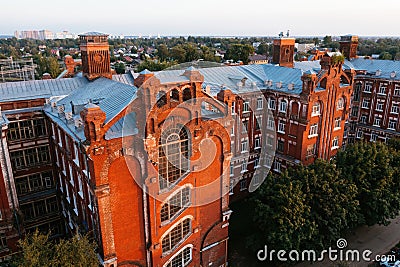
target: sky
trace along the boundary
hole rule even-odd
[[[229,0],[146,0],[142,1],[134,0],[69,0],[65,1],[53,0],[2,0],[0,7],[0,34],[13,34],[15,30],[36,30],[47,29],[57,33],[66,30],[77,34],[89,31],[96,31],[116,35],[120,34],[129,35],[178,35],[185,36],[189,35],[234,36],[277,36],[280,32],[289,30],[292,36],[316,36],[354,34],[361,36],[400,36],[400,0],[381,0],[377,1],[359,0],[312,1],[294,0],[247,0],[241,1]]]

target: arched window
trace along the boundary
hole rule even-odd
[[[171,258],[163,267],[183,267],[188,265],[192,260],[192,254],[193,244],[192,246],[191,244],[186,246],[173,256]]]
[[[191,220],[190,218],[186,218],[178,224],[171,229],[169,231],[163,238],[161,244],[162,242],[162,252],[163,254],[169,252],[173,250],[186,239],[187,239],[191,232]]]
[[[339,109],[337,110],[344,109],[344,99],[343,98],[339,98],[339,99],[337,103],[337,109]]]
[[[321,113],[321,107],[319,102],[317,102],[313,104],[312,111],[312,116],[319,116]]]
[[[177,89],[173,89],[170,93],[170,99],[172,100],[179,101],[179,91]]]
[[[166,93],[163,91],[159,91],[157,95],[157,99],[156,97],[157,102],[157,106],[160,107],[164,106],[167,102],[167,100]]]
[[[287,101],[285,100],[281,100],[279,107],[279,111],[285,113],[286,113],[287,107]]]
[[[178,214],[189,206],[190,204],[191,199],[190,194],[191,189],[188,185],[173,195],[162,207],[161,212],[161,222],[167,221],[174,217],[174,216]]]
[[[160,189],[165,189],[185,175],[189,170],[189,141],[188,134],[185,128],[184,127],[180,128],[171,128],[163,132],[159,142],[159,177]]]
[[[190,88],[185,88],[183,91],[183,101],[186,101],[191,99],[192,97],[191,91]]]

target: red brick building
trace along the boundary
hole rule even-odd
[[[38,228],[44,231],[52,230],[54,236],[68,235],[77,232],[90,232],[99,245],[99,253],[103,266],[226,266],[229,218],[229,202],[256,190],[271,167],[278,174],[286,167],[301,163],[310,165],[316,158],[331,159],[344,144],[358,139],[360,130],[369,139],[390,138],[398,133],[396,98],[400,93],[397,83],[397,63],[375,61],[353,58],[356,38],[349,37],[342,42],[344,55],[352,60],[344,60],[341,53],[324,52],[319,61],[293,62],[294,38],[280,38],[274,42],[274,64],[220,67],[200,69],[171,70],[157,73],[144,71],[137,77],[130,73],[116,76],[111,74],[107,36],[96,33],[81,34],[82,67],[84,76],[59,80],[30,81],[0,84],[1,127],[2,131],[0,161],[1,165],[0,186],[0,253],[6,254],[15,251],[15,241],[26,233]]]

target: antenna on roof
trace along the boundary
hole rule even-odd
[[[286,36],[289,37],[290,33],[289,35],[289,30],[287,30],[287,32]]]
[[[284,36],[282,31],[281,33],[280,31],[279,36],[281,38]]]

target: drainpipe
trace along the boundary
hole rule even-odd
[[[143,188],[143,203],[144,215],[145,233],[146,250],[147,264],[149,266],[151,266],[151,254],[150,250],[147,245],[150,244],[149,222],[148,217],[148,206],[147,191],[147,187],[144,183]]]

